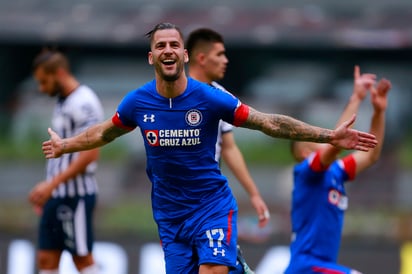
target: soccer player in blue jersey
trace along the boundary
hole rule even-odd
[[[355,73],[354,90],[346,107],[341,116],[340,121],[344,120],[357,112],[360,105],[370,90],[371,103],[374,110],[371,120],[370,133],[375,135],[378,141],[378,145],[367,152],[357,151],[337,159],[340,150],[334,146],[304,142],[292,142],[292,154],[299,163],[294,167],[294,186],[292,194],[292,209],[291,213],[292,227],[291,258],[285,274],[360,274],[360,272],[337,263],[343,225],[344,213],[348,205],[348,198],[345,191],[344,183],[352,180],[361,172],[375,163],[379,158],[383,143],[385,127],[385,112],[387,105],[387,94],[391,87],[391,83],[385,79],[380,80],[377,85],[371,84],[374,80],[374,76],[370,74],[360,75],[359,67],[355,66]]]
[[[35,186],[28,196],[40,216],[37,262],[40,274],[58,274],[59,262],[64,249],[71,253],[74,263],[81,274],[98,274],[98,268],[94,261],[92,253],[93,237],[93,216],[97,195],[97,187],[95,175],[99,153],[98,148],[85,151],[69,153],[59,158],[48,160],[46,179]],[[33,69],[34,77],[38,84],[41,92],[52,97],[58,97],[54,110],[51,125],[61,136],[70,137],[75,135],[95,124],[103,121],[103,108],[96,94],[88,87],[78,82],[71,72],[67,57],[60,52],[47,50],[40,53],[33,62]]]
[[[224,40],[221,34],[209,28],[200,28],[192,31],[188,36],[186,43],[186,47],[189,55],[188,72],[189,76],[194,79],[224,90],[226,89],[215,81],[223,79],[226,69],[229,60],[226,55]],[[219,162],[221,157],[249,195],[250,200],[257,213],[259,221],[259,227],[263,227],[268,223],[270,214],[266,204],[261,195],[248,170],[242,154],[235,141],[232,125],[224,121],[220,121],[216,146],[215,159]],[[239,248],[239,255],[240,267],[243,263],[244,270],[240,273],[253,273],[253,272],[242,257]]]
[[[150,40],[150,50],[148,54],[148,63],[154,67],[155,79],[128,93],[123,99],[113,117],[97,125],[91,127],[74,137],[62,138],[53,130],[49,128],[50,140],[43,142],[42,149],[47,159],[59,157],[63,154],[100,147],[129,132],[138,127],[143,137],[146,151],[147,163],[146,172],[152,184],[152,209],[165,257],[166,273],[226,273],[236,265],[237,247],[237,205],[226,178],[222,175],[215,157],[215,149],[219,121],[223,120],[234,125],[262,131],[269,136],[307,141],[330,143],[342,148],[367,151],[377,145],[376,137],[371,134],[351,129],[355,116],[334,130],[316,127],[284,115],[262,113],[250,107],[228,92],[187,77],[183,66],[188,60],[188,53],[184,46],[184,38],[179,28],[171,23],[159,23],[147,34]]]

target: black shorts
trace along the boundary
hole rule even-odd
[[[88,195],[83,197],[65,198],[52,198],[45,204],[41,218],[39,228],[38,248],[41,250],[66,250],[75,255],[84,256],[91,252],[94,239],[93,230],[93,215],[96,202],[96,195]]]

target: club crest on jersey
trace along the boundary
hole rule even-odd
[[[348,207],[348,197],[335,189],[331,189],[329,192],[328,197],[329,203],[336,206],[337,207],[342,210],[346,210]]]
[[[185,117],[187,124],[191,126],[196,126],[200,124],[202,120],[202,115],[200,111],[195,109],[190,109],[192,110],[187,111]]]
[[[159,135],[158,130],[145,130],[144,133],[145,133],[145,137],[150,146],[158,146],[159,144]]]

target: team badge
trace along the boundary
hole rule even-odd
[[[329,191],[328,198],[328,202],[342,210],[346,210],[348,207],[348,198],[346,195],[342,194],[338,191],[334,189],[332,189]]]
[[[158,130],[145,130],[144,133],[145,133],[145,137],[147,141],[150,146],[159,146],[159,137]]]
[[[192,126],[196,126],[200,124],[202,120],[202,115],[200,111],[195,109],[190,109],[186,114],[185,118],[188,125]]]

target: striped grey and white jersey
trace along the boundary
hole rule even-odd
[[[81,85],[67,97],[58,99],[53,112],[51,127],[60,137],[65,138],[76,135],[93,125],[102,121],[104,117],[103,108],[99,99],[95,93],[88,86]],[[97,193],[97,183],[95,178],[95,174],[97,167],[97,162],[93,162],[88,165],[84,173],[80,174],[66,182],[61,184],[53,191],[52,196],[61,198],[68,197],[82,196],[89,194]],[[49,180],[66,169],[73,160],[78,156],[79,152],[74,153],[65,154],[58,158],[48,160],[47,165],[47,179]]]
[[[230,132],[232,131],[234,126],[224,121],[220,120],[219,125],[217,140],[215,148],[215,160],[218,162],[220,162],[221,155],[222,135],[225,133]],[[214,81],[210,84],[213,86],[222,90],[227,91],[223,86]]]

